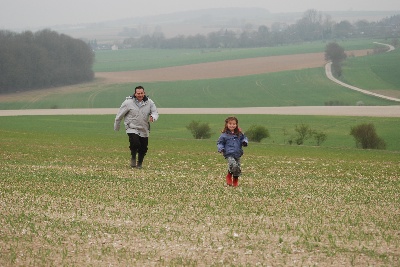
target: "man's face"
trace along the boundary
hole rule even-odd
[[[144,89],[136,89],[135,94],[135,96],[138,101],[142,101],[144,97],[145,94]]]

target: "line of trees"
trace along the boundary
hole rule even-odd
[[[343,39],[359,37],[380,38],[400,38],[400,15],[396,15],[377,22],[369,22],[365,20],[359,20],[353,24],[346,20],[341,21],[337,23],[333,21],[330,15],[324,14],[314,9],[310,9],[305,12],[302,18],[292,25],[276,22],[269,27],[262,25],[255,30],[251,24],[246,25],[239,31],[224,29],[204,35],[199,34],[192,36],[185,36],[181,35],[167,39],[160,30],[156,31],[151,35],[145,35],[138,38],[131,38],[125,39],[123,43],[125,46],[149,48],[193,48],[197,49],[216,48],[240,48],[274,46],[309,41],[339,39]]]
[[[94,74],[92,68],[94,60],[94,53],[86,43],[82,41],[57,32],[46,29],[33,33],[30,30],[22,33],[15,33],[8,31],[0,31],[0,93],[20,91],[25,91],[34,89],[75,84],[93,80]]]

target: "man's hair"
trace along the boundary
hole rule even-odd
[[[136,94],[136,90],[139,89],[143,89],[144,91],[144,87],[140,85],[136,87],[135,88],[135,92]]]

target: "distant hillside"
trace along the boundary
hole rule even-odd
[[[123,19],[111,22],[116,25],[127,24],[131,25],[134,24],[146,23],[151,24],[180,23],[184,22],[192,23],[192,22],[204,24],[212,24],[216,22],[227,21],[235,19],[241,20],[242,19],[255,21],[264,20],[267,18],[271,17],[271,13],[268,10],[260,8],[215,8],[213,9],[206,9],[172,13],[154,16],[130,18]]]
[[[123,18],[116,20],[88,24],[56,26],[51,29],[71,36],[77,38],[92,40],[96,39],[99,42],[117,43],[122,40],[128,37],[132,31],[136,31],[142,34],[151,34],[155,31],[161,32],[168,38],[180,35],[189,35],[204,34],[226,28],[241,28],[248,24],[254,27],[261,25],[269,26],[276,22],[289,24],[293,24],[302,17],[304,12],[288,13],[271,13],[267,10],[262,8],[216,8],[172,13],[154,16]],[[377,21],[383,18],[398,14],[400,14],[400,11],[328,11],[330,12],[319,11],[325,14],[330,15],[333,21],[347,20],[353,22],[358,20]]]

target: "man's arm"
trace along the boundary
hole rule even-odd
[[[115,131],[119,131],[120,127],[120,123],[121,121],[124,117],[128,111],[128,109],[125,103],[125,101],[121,106],[116,116],[114,124],[114,129]]]
[[[158,118],[159,116],[156,105],[155,104],[152,100],[150,103],[150,120],[151,122],[155,122]]]

